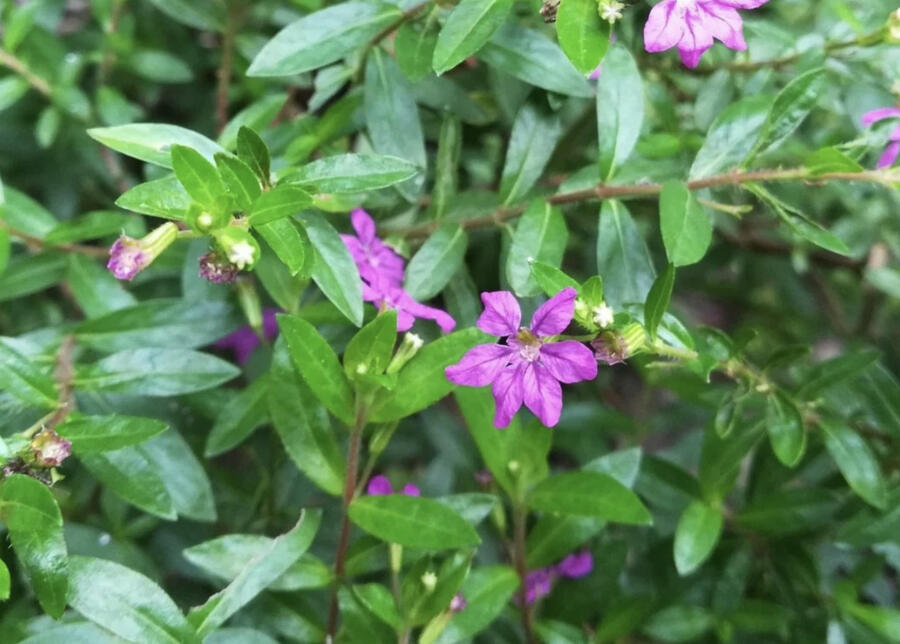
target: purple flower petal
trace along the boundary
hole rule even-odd
[[[378,475],[371,478],[366,489],[368,495],[389,495],[393,493],[393,487],[389,480],[384,475]]]
[[[508,291],[497,291],[495,292],[482,292],[481,299],[485,309],[478,319],[476,324],[479,329],[486,333],[499,337],[515,335],[521,326],[521,310],[518,303],[513,294]]]
[[[544,568],[528,573],[525,579],[526,595],[526,604],[533,604],[539,599],[548,595],[551,591],[554,578],[553,573],[551,568]]]
[[[890,118],[900,118],[900,108],[894,107],[886,107],[870,111],[864,114],[862,118],[862,122],[863,126],[867,127],[879,121]]]
[[[416,485],[411,483],[407,483],[401,490],[401,494],[408,496],[418,497],[421,496],[420,490]]]
[[[769,0],[715,0],[718,4],[740,9],[747,9],[745,10],[755,9],[769,2]]]
[[[524,403],[538,418],[545,427],[553,427],[558,423],[562,408],[562,393],[560,384],[551,374],[548,369],[535,363],[529,363],[523,372],[522,384]]]
[[[594,379],[597,375],[597,362],[592,351],[586,346],[576,341],[569,340],[560,342],[544,344],[541,348],[541,363],[556,380],[567,384]]]
[[[496,408],[494,423],[495,427],[500,428],[507,427],[523,403],[523,377],[524,365],[520,364],[502,369],[492,384],[492,393],[495,400]]]
[[[531,331],[539,337],[547,337],[562,333],[570,323],[574,314],[574,303],[578,293],[574,288],[569,287],[562,290],[539,307],[532,318]]]
[[[900,155],[900,141],[896,141],[888,145],[880,159],[876,167],[880,169],[891,167],[897,160]]]
[[[593,559],[592,555],[589,551],[585,550],[577,553],[570,554],[559,563],[556,568],[557,572],[562,576],[570,578],[580,578],[589,574],[593,569]]]
[[[742,31],[743,23],[739,13],[734,8],[713,5],[709,6],[701,5],[700,10],[700,21],[703,27],[710,36],[721,41],[729,48],[735,50],[746,50],[747,46]]]
[[[653,7],[644,28],[645,50],[654,53],[664,51],[673,47],[681,40],[685,25],[684,19],[685,9],[677,7],[677,0],[665,0]]]
[[[366,246],[374,240],[376,235],[376,228],[375,223],[371,216],[363,209],[355,209],[351,214],[351,223],[362,245]]]
[[[509,363],[515,351],[508,346],[496,344],[483,344],[470,349],[457,364],[446,367],[445,372],[448,379],[455,384],[478,387],[490,385]]]

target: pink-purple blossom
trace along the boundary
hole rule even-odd
[[[714,45],[714,38],[719,40],[732,50],[746,50],[747,46],[743,34],[743,22],[738,10],[756,9],[769,0],[664,0],[654,6],[644,27],[645,50],[652,53],[664,51],[676,46],[685,66],[695,68],[703,54]]]
[[[892,166],[900,156],[900,123],[899,121],[889,136],[889,143],[878,163],[877,168],[886,168]],[[887,119],[895,118],[900,119],[900,107],[887,107],[870,111],[863,115],[862,122],[865,127],[870,126],[877,122]]]
[[[461,612],[466,608],[467,604],[467,600],[461,592],[458,592],[453,598],[450,603],[449,608],[450,612],[455,614]]]
[[[369,480],[366,490],[368,495],[376,496],[389,495],[394,494],[394,489],[389,479],[383,475],[376,475]],[[400,494],[417,497],[421,495],[419,488],[412,483],[408,483],[401,489]]]
[[[557,579],[561,578],[583,578],[593,571],[593,557],[589,551],[585,550],[569,555],[558,564],[532,571],[527,574],[525,581],[525,602],[531,604],[550,594]]]
[[[240,364],[246,364],[256,349],[261,343],[261,337],[250,325],[246,325],[215,342],[213,346],[219,349],[229,350],[233,351],[236,361]],[[262,335],[267,340],[272,340],[278,335],[278,328],[276,316],[281,310],[274,308],[267,308],[263,310],[262,323]]]
[[[126,236],[122,236],[114,242],[109,251],[110,257],[107,267],[117,279],[130,281],[149,264],[147,255],[141,247],[138,241]]]
[[[561,383],[567,384],[594,379],[597,374],[597,364],[590,349],[578,341],[571,340],[555,341],[554,337],[562,333],[572,321],[577,293],[574,288],[566,288],[541,305],[534,314],[529,328],[521,326],[521,310],[513,294],[507,291],[481,293],[481,298],[485,308],[477,322],[478,329],[504,340],[499,344],[483,344],[470,349],[457,364],[447,367],[445,372],[449,380],[455,384],[478,387],[491,385],[496,405],[494,424],[499,428],[506,427],[523,403],[548,427],[555,426],[560,418],[562,403]]]
[[[358,268],[363,284],[363,300],[374,304],[379,310],[392,309],[397,311],[397,329],[402,332],[410,329],[417,318],[434,320],[444,333],[452,331],[456,325],[455,320],[445,311],[416,302],[403,288],[405,262],[397,253],[377,237],[375,222],[363,209],[355,209],[351,215],[351,223],[357,235],[341,235],[342,240],[348,249]]]
[[[218,253],[213,251],[205,254],[199,258],[199,275],[204,279],[213,283],[221,284],[234,282],[237,276],[239,270],[237,266],[229,261]]]

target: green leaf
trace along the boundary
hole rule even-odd
[[[361,328],[350,341],[345,349],[343,359],[344,370],[348,378],[352,379],[367,374],[380,374],[384,372],[391,358],[397,334],[397,311],[389,310],[379,314],[370,322]]]
[[[396,543],[405,547],[438,550],[477,546],[481,542],[476,532],[464,519],[447,507],[431,499],[401,495],[367,496],[358,498],[351,503],[349,510],[350,519],[363,530],[387,542]]]
[[[77,455],[95,452],[110,451],[144,442],[166,430],[167,424],[155,419],[121,415],[99,416],[86,416],[70,417],[56,428],[57,433],[72,443],[72,448]]]
[[[824,174],[837,172],[846,173],[862,172],[864,169],[858,162],[852,159],[836,147],[826,147],[815,151],[806,157],[804,165],[809,171],[812,176],[818,176]]]
[[[610,476],[598,472],[582,471],[554,475],[539,483],[529,494],[527,501],[530,508],[539,511],[568,515],[599,518],[621,523],[644,525],[652,525],[652,517],[635,493]]]
[[[291,217],[256,226],[255,231],[259,233],[288,271],[292,277],[308,279],[313,264],[316,260],[306,230]]]
[[[254,227],[271,223],[298,214],[313,204],[312,196],[305,191],[297,187],[289,185],[279,185],[264,193],[252,203],[249,213],[249,224]]]
[[[261,249],[261,256],[254,268],[254,272],[265,290],[278,307],[289,313],[296,313],[299,307],[301,297],[308,284],[308,279],[302,275],[303,269],[308,267],[306,261],[312,253],[305,253],[304,262],[298,275],[293,275],[288,267],[278,258],[267,244],[262,244]],[[300,230],[295,222],[291,222],[291,230]]]
[[[115,311],[136,305],[137,301],[131,293],[123,288],[121,283],[103,266],[94,259],[78,254],[70,254],[65,279],[78,305],[89,319],[98,318]]]
[[[79,556],[73,556],[70,561],[70,571],[68,601],[75,610],[87,619],[130,642],[150,642],[164,644],[198,644],[199,640],[176,605],[166,593],[152,581],[143,575],[112,561]]]
[[[422,348],[415,356],[400,372],[396,386],[390,393],[382,397],[372,407],[369,420],[373,422],[387,422],[401,419],[423,410],[447,395],[454,388],[444,373],[446,367],[460,360],[465,352],[477,344],[483,342],[486,336],[476,329],[470,328],[444,336]]]
[[[573,278],[572,278],[561,270],[549,264],[536,260],[530,264],[531,273],[534,279],[544,294],[551,297],[564,289],[569,287],[579,290],[582,286]]]
[[[355,398],[352,389],[331,346],[310,323],[299,317],[280,314],[278,318],[279,328],[286,341],[293,363],[307,384],[330,412],[345,423],[351,426],[354,421]]]
[[[670,263],[654,282],[648,294],[644,307],[644,326],[651,338],[655,338],[660,323],[669,305],[675,281],[675,266]]]
[[[95,239],[119,234],[126,227],[133,222],[133,218],[125,214],[114,211],[100,210],[86,213],[76,218],[59,224],[45,236],[45,242],[53,244],[61,244]]]
[[[318,530],[321,520],[321,510],[304,510],[297,524],[288,532],[272,540],[270,546],[248,561],[234,580],[224,589],[211,597],[204,605],[192,608],[187,618],[199,637],[205,637],[217,628],[287,571],[309,548]]]
[[[240,126],[237,135],[237,150],[238,158],[254,171],[264,186],[269,186],[270,182],[271,162],[270,155],[267,145],[254,130],[246,126]]]
[[[713,175],[736,166],[748,155],[768,114],[772,104],[772,97],[763,95],[750,95],[729,106],[721,112],[711,126],[702,146],[698,152],[689,173],[690,179],[697,179]]]
[[[877,459],[866,441],[840,420],[823,418],[819,420],[819,426],[822,430],[826,447],[851,489],[867,502],[880,509],[887,509],[887,486]]]
[[[215,160],[217,168],[227,190],[240,210],[248,211],[262,193],[259,180],[252,168],[239,158],[234,157],[223,154],[215,154]]]
[[[626,47],[620,44],[615,44],[610,49],[604,61],[603,72],[598,81],[596,99],[598,134],[600,145],[598,158],[601,178],[607,180],[612,177],[617,167],[623,163],[632,153],[639,137],[643,123],[644,113],[644,98],[643,83],[636,62]]]
[[[211,522],[216,520],[216,509],[210,482],[203,467],[184,438],[176,430],[171,429],[140,445],[141,453],[148,459],[159,474],[171,498],[178,515],[200,521]]]
[[[674,544],[674,556],[675,564],[679,574],[683,576],[689,575],[702,565],[712,553],[720,537],[723,526],[723,518],[721,513],[718,509],[711,507],[700,501],[695,501],[683,512],[676,528]]]
[[[37,407],[51,409],[57,407],[57,399],[56,386],[52,378],[37,367],[27,358],[16,351],[0,339],[0,389],[26,404]]]
[[[655,272],[646,244],[631,215],[622,203],[614,200],[606,200],[603,204],[600,212],[597,237],[597,250],[598,272],[602,277],[605,285],[604,296],[609,305],[617,309],[628,303],[644,303],[655,278]]]
[[[553,266],[559,265],[562,260],[568,239],[568,230],[561,210],[542,200],[537,200],[532,203],[520,219],[516,227],[506,261],[506,275],[510,285],[516,294],[521,297],[538,295],[542,290],[532,275],[532,264],[537,261]]]
[[[839,507],[838,501],[832,493],[819,488],[805,487],[807,488],[782,489],[770,495],[755,498],[743,508],[735,519],[740,526],[766,534],[779,536],[812,531],[827,524]]]
[[[526,562],[529,570],[533,570],[554,564],[583,545],[602,532],[608,522],[604,520],[590,517],[548,515],[541,516],[528,534],[526,544],[527,557]]]
[[[851,351],[846,354],[818,364],[807,374],[797,396],[806,400],[811,400],[832,387],[849,381],[864,372],[877,362],[880,356],[878,351],[864,349]]]
[[[803,419],[796,405],[786,396],[780,392],[775,392],[767,398],[766,426],[773,450],[780,462],[789,467],[795,467],[801,460],[805,452],[807,439]]]
[[[144,455],[137,447],[124,447],[112,451],[96,452],[78,455],[80,460],[96,479],[102,483],[112,492],[127,502],[144,511],[168,520],[175,520],[177,516],[173,501],[155,466]]]
[[[329,7],[310,14],[286,26],[259,51],[247,71],[248,76],[288,76],[322,67],[341,59],[367,43],[380,32],[394,23],[401,17],[401,9],[391,4],[350,1]]]
[[[276,430],[288,454],[300,470],[315,484],[330,494],[340,496],[344,490],[345,469],[343,457],[331,428],[327,412],[291,364],[284,339],[280,337],[275,346],[272,367],[272,377],[269,382],[269,412]]]
[[[610,47],[611,23],[600,17],[597,3],[593,0],[567,0],[560,4],[557,15],[556,28],[558,39],[561,47],[577,69],[584,74],[592,73],[600,64]]]
[[[22,474],[10,474],[0,486],[0,517],[7,529],[9,538],[31,584],[43,610],[57,620],[65,611],[69,569],[69,562],[62,529],[63,521],[58,505],[52,493],[43,483]],[[8,574],[7,570],[7,591],[8,595]]]
[[[680,605],[676,604],[668,607],[654,614],[643,625],[641,631],[655,640],[665,642],[687,642],[695,640],[711,629],[715,623],[714,617],[705,607],[690,605]]]
[[[584,76],[574,68],[560,48],[537,31],[519,26],[511,21],[505,23],[482,49],[479,53],[479,57],[490,65],[525,82],[549,91],[571,96],[584,97],[593,97],[593,91]]]
[[[409,80],[418,81],[425,77],[431,72],[433,56],[438,37],[437,33],[431,29],[429,25],[421,26],[408,21],[397,30],[394,40],[394,47],[398,65]]]
[[[5,600],[9,599],[11,582],[9,570],[4,562],[0,559],[0,600]]]
[[[473,492],[448,495],[436,498],[437,501],[447,506],[462,517],[473,526],[477,525],[486,518],[497,505],[499,501],[498,497],[492,494]]]
[[[86,391],[100,391],[164,397],[186,394],[215,387],[239,375],[240,371],[229,363],[207,354],[177,349],[134,349],[115,353],[91,365],[79,366],[76,370],[75,386]]]
[[[258,428],[264,424],[268,418],[267,393],[268,379],[261,377],[229,399],[217,417],[214,425],[207,438],[204,454],[207,458],[216,456],[230,450],[242,442]]]
[[[150,0],[150,2],[169,17],[190,27],[208,31],[221,31],[224,21],[224,13],[221,6],[213,0]]]
[[[191,204],[191,200],[184,188],[175,176],[171,174],[162,178],[136,185],[124,193],[114,203],[121,208],[135,212],[176,221],[183,221]]]
[[[190,348],[208,345],[228,334],[240,326],[240,317],[234,307],[226,302],[208,301],[192,301],[177,299],[147,300],[134,306],[117,310],[106,315],[83,322],[74,329],[78,343],[105,352],[125,350],[133,347]]]
[[[0,275],[2,275],[5,270],[8,263],[11,251],[11,238],[7,228],[0,227]]]
[[[89,129],[87,133],[95,140],[120,153],[153,164],[172,169],[172,161],[170,152],[173,145],[189,146],[211,161],[215,153],[225,151],[217,143],[200,134],[179,126],[154,123],[136,123],[110,127]]]
[[[324,193],[355,193],[384,188],[410,179],[421,171],[416,165],[398,157],[368,154],[344,154],[321,158],[301,167],[297,171],[286,176],[282,181],[303,186],[308,186]]]
[[[323,293],[354,325],[361,326],[363,319],[362,287],[357,267],[347,248],[334,228],[318,213],[305,213],[302,218],[311,243],[316,252],[315,262],[312,272],[312,277]]]
[[[173,170],[176,177],[193,200],[207,208],[216,209],[226,192],[225,186],[215,166],[196,150],[182,145],[173,145],[170,152]]]
[[[253,534],[230,534],[184,549],[183,554],[186,559],[212,576],[230,583],[239,576],[246,563],[271,550],[274,540],[266,536]],[[289,591],[324,587],[328,585],[332,576],[331,571],[321,560],[306,552],[282,574],[267,587],[272,591]]]
[[[241,127],[247,127],[255,131],[260,131],[273,122],[287,101],[288,95],[284,90],[280,92],[267,94],[247,106],[232,117],[219,135],[218,142],[225,148],[229,150],[236,150],[238,133]]]
[[[519,201],[528,193],[543,172],[562,133],[562,127],[559,115],[529,102],[524,104],[517,114],[512,130],[501,179],[500,196],[505,205]]]
[[[395,629],[403,629],[403,619],[398,611],[397,602],[390,590],[378,583],[357,584],[352,587],[352,591],[358,601],[383,622]]]
[[[677,267],[697,263],[704,257],[712,238],[712,225],[707,214],[686,185],[677,181],[669,181],[663,187],[660,199],[660,223],[663,240],[670,263]]]
[[[369,56],[366,69],[364,88],[364,105],[367,128],[374,148],[379,154],[397,157],[413,164],[424,171],[427,164],[424,138],[417,106],[408,82],[392,58],[375,48]],[[416,201],[424,186],[424,173],[420,173],[407,181],[396,185],[397,189],[406,200],[412,202]]]
[[[464,581],[461,591],[467,602],[466,609],[455,614],[446,628],[437,640],[437,644],[449,644],[469,640],[488,626],[499,616],[513,595],[519,584],[519,580],[514,570],[506,566],[488,566],[474,569]]]
[[[504,22],[509,14],[513,5],[512,0],[462,0],[451,12],[439,34],[434,51],[432,63],[434,70],[441,75],[476,53],[487,43]]]
[[[412,298],[418,301],[429,300],[442,291],[463,264],[468,244],[468,238],[463,228],[457,223],[448,222],[437,229],[419,249],[411,259],[406,269],[405,288]]]
[[[806,72],[795,78],[778,94],[755,143],[743,163],[744,166],[749,165],[758,154],[774,149],[786,140],[802,122],[817,103],[822,95],[827,79],[825,68],[818,68]]]
[[[4,273],[0,277],[0,302],[9,301],[44,290],[60,282],[63,278],[67,262],[64,255],[48,252],[36,255],[27,255],[21,254],[11,258]]]

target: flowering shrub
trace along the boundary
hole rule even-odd
[[[897,324],[900,304],[900,15],[896,0],[423,0],[70,0],[0,0],[0,594],[0,644],[97,643],[174,644],[548,642],[815,642],[900,643],[900,396]]]

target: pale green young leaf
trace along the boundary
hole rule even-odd
[[[97,451],[79,455],[79,459],[93,476],[111,492],[125,501],[146,512],[161,518],[174,521],[178,516],[172,499],[156,468],[137,447],[122,447],[111,451]]]
[[[721,534],[723,525],[723,518],[720,511],[699,501],[695,501],[683,512],[676,528],[674,544],[674,557],[676,568],[680,575],[684,576],[692,573],[709,558],[717,543]]]
[[[254,227],[272,223],[284,218],[296,215],[312,205],[312,197],[304,190],[298,187],[289,185],[279,185],[260,195],[252,204],[249,211],[249,224]]]
[[[600,64],[610,47],[611,26],[609,21],[601,19],[596,0],[567,0],[559,5],[556,23],[556,29],[560,46],[577,69],[584,74],[592,73]]]
[[[229,399],[219,414],[207,438],[203,454],[208,458],[216,456],[233,448],[242,442],[268,420],[267,378],[260,378]]]

